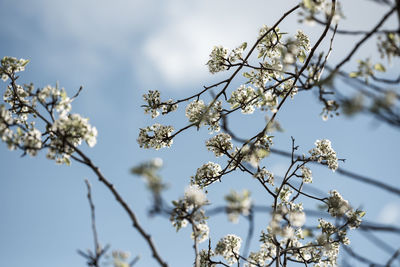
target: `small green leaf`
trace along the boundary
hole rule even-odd
[[[67,94],[65,90],[62,90],[61,93],[61,99],[63,100],[67,98]]]
[[[381,72],[385,72],[386,70],[384,66],[382,64],[378,63],[374,65],[374,69]]]
[[[29,62],[29,60],[24,60],[24,63],[23,61],[22,65],[24,68]]]
[[[349,77],[354,78],[359,76],[361,74],[358,72],[350,72],[349,75]]]
[[[251,79],[251,75],[247,72],[244,72],[243,75],[244,77],[249,79],[250,77]]]
[[[231,106],[231,109],[234,109],[239,107],[241,105],[239,103],[235,103],[235,104]]]
[[[301,63],[305,63],[304,62],[306,58],[306,56],[304,51],[301,51],[301,52],[298,57],[298,58]]]

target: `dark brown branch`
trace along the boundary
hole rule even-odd
[[[384,266],[386,267],[390,267],[392,263],[400,254],[400,249],[398,249],[392,256],[388,261],[386,265]]]
[[[87,192],[87,197],[89,202],[91,213],[91,223],[93,235],[94,243],[94,252],[88,249],[88,252],[86,253],[80,250],[77,251],[80,255],[88,260],[87,265],[93,267],[100,267],[100,263],[101,257],[105,255],[106,251],[109,249],[109,245],[107,245],[103,248],[102,249],[98,241],[98,236],[96,228],[95,217],[95,207],[92,198],[91,191],[91,187],[89,181],[85,178],[85,182],[87,186],[88,194]]]
[[[339,29],[335,31],[339,34],[348,35],[361,35],[369,33],[367,32],[369,31],[359,30],[345,30]],[[387,33],[392,33],[398,31],[396,30],[382,30],[374,32],[374,34]],[[312,19],[319,24],[327,26],[326,25],[327,23],[315,17],[312,18]],[[332,31],[336,30],[331,25],[330,30]]]
[[[356,173],[355,173],[341,168],[337,168],[336,172],[342,175],[355,180],[378,187],[384,190],[388,191],[397,195],[400,196],[400,189],[384,183],[368,177],[360,175]],[[288,157],[291,157],[291,153],[281,150],[272,148],[271,151],[272,153]],[[316,162],[311,161],[311,163],[317,164],[321,164]],[[298,156],[299,158],[299,155],[295,155]]]
[[[347,246],[343,246],[344,250],[349,255],[359,261],[363,263],[369,264],[370,266],[379,267],[383,267],[384,265],[376,263],[365,257],[355,252],[351,248]]]
[[[345,63],[349,61],[352,57],[365,41],[366,41],[375,33],[394,12],[396,9],[396,7],[394,7],[387,13],[386,13],[376,26],[369,32],[358,42],[357,43],[351,51],[341,62],[337,64],[333,71],[335,72],[341,68]]]
[[[95,215],[95,208],[94,204],[92,200],[91,193],[91,186],[88,180],[86,178],[85,181],[87,188],[88,191],[87,196],[89,202],[91,213],[91,223],[93,235],[94,243],[94,249],[96,257],[101,251],[101,248],[98,241],[98,236],[96,228]]]
[[[163,267],[167,267],[168,265],[161,257],[151,237],[144,229],[139,222],[135,214],[129,206],[115,188],[113,184],[106,179],[100,171],[98,167],[94,165],[90,159],[80,150],[77,148],[74,150],[83,158],[84,164],[91,168],[98,178],[98,180],[102,183],[109,189],[116,199],[117,201],[123,208],[127,213],[133,223],[133,227],[137,229],[140,234],[145,240],[152,251],[152,255],[159,264],[159,265]]]

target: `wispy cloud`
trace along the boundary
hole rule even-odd
[[[296,4],[296,1],[284,1],[276,5],[264,0],[250,0],[246,2],[235,0],[204,0],[200,1],[172,0],[167,1],[155,0],[142,1],[138,0],[117,0],[113,1],[99,0],[81,0],[60,1],[56,0],[18,1],[5,0],[0,3],[3,25],[8,25],[1,31],[13,39],[8,42],[24,44],[24,51],[41,59],[42,64],[52,66],[49,70],[56,78],[68,70],[70,76],[84,77],[87,81],[101,83],[99,78],[122,67],[131,69],[132,77],[145,84],[164,85],[168,88],[182,88],[186,86],[197,85],[209,75],[205,65],[213,45],[223,45],[232,49],[244,41],[253,42],[257,35],[257,30],[264,24],[271,25],[287,10]],[[298,17],[294,14],[282,25],[282,29],[294,32],[298,26],[297,21]]]
[[[278,10],[275,11],[267,1],[250,1],[243,6],[243,2],[226,0],[216,1],[207,0],[192,2],[176,0],[168,2],[165,23],[155,31],[150,33],[143,45],[144,54],[151,60],[151,66],[156,70],[163,81],[173,86],[181,87],[182,85],[195,84],[208,75],[206,64],[210,51],[214,45],[221,45],[233,49],[244,41],[254,41],[257,35],[257,31],[263,23],[272,22],[274,15],[266,17],[266,13],[279,14]]]

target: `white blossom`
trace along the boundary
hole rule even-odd
[[[245,114],[251,114],[253,113],[255,109],[254,104],[257,98],[255,97],[257,96],[255,90],[251,87],[250,86],[246,87],[245,85],[241,85],[238,89],[232,92],[231,97],[227,102],[231,103],[231,108],[234,109],[239,107],[241,108],[241,112]]]
[[[210,55],[210,59],[207,63],[210,73],[212,73],[213,74],[227,69],[227,67],[225,66],[227,58],[228,50],[225,48],[221,46],[214,46],[214,47]]]
[[[151,113],[153,119],[159,115],[159,111],[157,109],[159,105],[161,102],[160,98],[160,94],[158,90],[152,91],[153,90],[149,90],[148,94],[144,94],[143,97],[144,101],[148,102],[144,109],[146,114]]]
[[[242,242],[241,238],[235,235],[231,234],[229,234],[223,238],[218,242],[216,246],[215,253],[217,255],[221,255],[227,261],[229,265],[231,265],[237,262],[237,258],[239,255],[239,251],[241,246],[241,242]]]
[[[281,33],[280,33],[278,27],[273,30],[267,26],[263,25],[259,32],[259,38],[263,37],[261,41],[259,42],[257,46],[257,50],[259,51],[258,57],[261,58],[269,57],[270,58],[276,58],[280,57],[282,46],[280,42]]]
[[[216,163],[210,162],[209,162],[197,169],[196,175],[192,178],[192,182],[200,187],[204,187],[216,181],[219,177],[221,175],[222,169],[220,165]]]
[[[292,211],[290,212],[289,213],[289,220],[291,225],[295,227],[302,227],[304,224],[306,220],[306,216],[304,212],[296,211]]]
[[[309,151],[312,160],[316,160],[321,163],[321,162],[325,161],[329,168],[334,171],[338,168],[338,160],[336,154],[336,152],[332,149],[330,140],[324,139],[322,140],[317,140],[315,143],[316,147]]]
[[[71,106],[72,99],[68,98],[65,91],[63,89],[61,92],[61,101],[57,103],[55,107],[57,112],[59,112],[60,116],[66,116],[70,111],[72,107]]]
[[[198,185],[194,184],[195,185],[189,185],[186,189],[184,195],[185,200],[189,205],[193,205],[198,207],[203,205],[207,203],[207,201],[206,194],[202,191],[204,190],[200,189]]]
[[[97,129],[89,124],[87,118],[83,118],[78,114],[70,114],[67,116],[63,116],[56,120],[51,127],[51,140],[49,149],[47,155],[48,159],[55,159],[58,164],[65,163],[69,164],[69,160],[70,154],[74,153],[74,147],[80,145],[83,140],[91,147],[95,145],[97,141]]]
[[[347,221],[349,229],[354,229],[359,227],[362,221],[362,218],[365,214],[365,212],[361,210],[357,210],[355,211],[351,210],[346,213],[347,219]]]
[[[232,63],[233,63],[238,60],[242,59],[242,54],[245,49],[246,49],[247,45],[247,43],[245,42],[238,47],[232,50],[228,57],[229,62]]]
[[[4,105],[0,105],[0,136],[4,141],[3,137],[3,134],[9,129],[8,127],[14,123],[14,120],[10,111],[5,108]]]
[[[210,249],[211,250],[206,250],[202,249],[199,253],[199,263],[197,266],[195,263],[195,267],[216,267],[217,265],[213,263],[211,263],[209,258],[213,256],[214,256],[214,252]]]
[[[328,212],[334,217],[340,217],[344,215],[347,212],[351,210],[351,208],[347,200],[344,200],[340,194],[335,190],[333,190],[328,193],[330,193],[330,197],[328,199]]]
[[[36,129],[33,129],[25,133],[24,140],[24,147],[26,148],[26,152],[30,155],[32,156],[36,156],[38,149],[39,151],[42,147],[42,136],[40,131]]]
[[[192,232],[191,238],[194,239],[196,238],[199,243],[201,243],[207,240],[209,236],[209,229],[208,225],[204,223],[201,223],[194,226],[195,228],[195,232]]]
[[[309,52],[311,50],[311,46],[309,38],[302,30],[297,30],[295,37],[297,41],[297,45],[304,49],[305,51]]]
[[[206,142],[206,146],[208,150],[214,152],[215,156],[218,157],[222,156],[226,151],[230,150],[234,147],[233,146],[231,142],[231,136],[228,134],[224,133],[220,133],[210,139]]]
[[[160,96],[160,92],[158,90],[152,91],[154,90],[149,90],[148,94],[143,94],[143,98],[146,103],[144,106],[145,115],[151,113],[152,118],[156,118],[160,114],[159,109],[160,109],[163,115],[176,110],[178,107],[178,105],[173,103],[172,99],[169,99],[169,100],[165,102],[161,102]]]
[[[153,148],[157,150],[164,147],[169,147],[172,145],[173,141],[171,137],[171,134],[174,130],[172,126],[165,126],[160,124],[156,124],[149,126],[145,128],[141,128],[139,134],[137,141],[139,143],[140,147],[149,148]]]
[[[260,180],[265,181],[268,183],[273,186],[274,184],[274,177],[273,173],[270,172],[263,167],[264,168],[259,169],[253,176],[258,179],[262,179]]]
[[[18,59],[14,57],[3,57],[1,61],[0,74],[1,77],[4,82],[8,79],[8,75],[12,75],[10,74],[15,73],[25,70],[25,66],[28,64],[29,60],[22,59]]]
[[[274,114],[276,111],[276,107],[277,107],[279,102],[278,97],[276,94],[269,90],[265,92],[264,92],[261,90],[258,91],[259,99],[256,105],[259,108],[267,110],[270,109]]]
[[[312,171],[307,167],[303,165],[303,166],[300,167],[300,168],[302,175],[302,179],[304,183],[312,183]]]
[[[91,126],[88,122],[88,118],[83,118],[78,114],[70,114],[67,116],[63,116],[56,120],[52,126],[51,131],[61,136],[63,140],[65,140],[71,144],[72,146],[76,146],[81,144],[82,140],[86,141],[89,146],[92,147],[96,144],[97,130],[96,128]]]
[[[205,125],[209,125],[209,130],[213,132],[213,131],[217,132],[220,130],[219,121],[220,117],[221,117],[220,113],[222,109],[221,102],[219,101],[215,101],[207,105],[201,100],[196,100],[188,104],[186,108],[186,117],[188,117],[189,121],[193,123],[196,123],[198,127]]]
[[[283,202],[288,202],[290,197],[293,192],[288,186],[284,186],[280,191],[279,193],[279,197],[282,201]],[[276,192],[277,191],[280,189],[276,188]]]

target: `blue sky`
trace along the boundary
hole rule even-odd
[[[81,95],[73,104],[73,111],[88,117],[99,132],[98,143],[94,148],[85,150],[131,205],[160,248],[161,255],[173,266],[186,266],[191,264],[192,254],[190,232],[186,229],[177,234],[166,218],[149,218],[147,212],[151,199],[141,180],[128,174],[131,166],[158,156],[164,159],[163,177],[170,185],[165,198],[171,200],[179,197],[198,167],[214,158],[204,147],[204,141],[210,137],[205,131],[190,130],[176,139],[171,149],[157,151],[141,150],[136,142],[139,128],[155,123],[142,112],[142,96],[148,89],[159,89],[164,98],[181,98],[195,93],[205,86],[229,74],[209,75],[205,64],[213,45],[222,45],[232,48],[245,41],[253,43],[262,24],[271,25],[285,11],[296,4],[295,0],[277,4],[273,1],[200,1],[158,1],[107,1],[1,0],[0,5],[1,56],[11,56],[31,59],[27,69],[20,77],[23,82],[32,82],[39,87],[59,82],[72,96],[81,85],[85,88]],[[1,167],[0,184],[0,266],[85,266],[84,260],[76,253],[76,249],[92,248],[89,207],[86,198],[85,177],[91,181],[97,214],[99,235],[101,243],[142,256],[137,266],[156,266],[142,238],[131,227],[127,217],[108,192],[88,169],[74,162],[71,167],[58,166],[40,153],[37,158],[21,157],[20,151],[9,152],[3,143],[0,148]],[[285,131],[276,134],[275,147],[284,150],[290,149],[290,136],[294,136],[302,152],[308,151],[317,139],[326,138],[331,140],[339,157],[348,159],[343,167],[396,186],[399,170],[397,152],[400,148],[398,131],[365,116],[348,119],[341,116],[325,122],[318,116],[322,108],[312,93],[298,95],[286,104],[278,117]],[[367,220],[400,225],[400,201],[398,197],[340,176],[325,169],[314,167],[314,186],[322,188],[325,192],[335,188],[356,207],[362,207],[367,211]],[[382,12],[379,7],[364,1],[353,1],[343,7],[347,19],[343,21],[344,28],[370,27]],[[249,178],[239,174],[227,177],[230,182],[218,184],[209,189],[209,198],[214,203],[222,203],[223,195],[232,190],[253,189],[255,204],[265,204],[263,192]],[[247,224],[242,217],[240,226],[229,224],[225,216],[220,215],[210,221],[214,241],[228,233],[245,234]],[[237,116],[234,123],[241,135],[257,131],[264,120],[262,115],[253,117]],[[356,233],[352,242],[358,251],[372,255],[381,262],[389,256],[376,250]],[[320,28],[299,25],[295,14],[281,26],[282,30],[293,33],[300,27],[315,38]],[[339,61],[355,39],[341,37],[336,40],[331,62]],[[278,175],[288,165],[288,159],[272,155],[265,164]],[[157,122],[172,124],[177,128],[187,123],[182,105],[178,112]],[[257,214],[256,236],[252,240],[257,248],[258,233],[269,222],[266,214]],[[376,57],[375,43],[371,42],[359,53],[359,57]],[[388,236],[386,240],[398,244],[398,237]],[[237,80],[233,88],[240,86]]]

